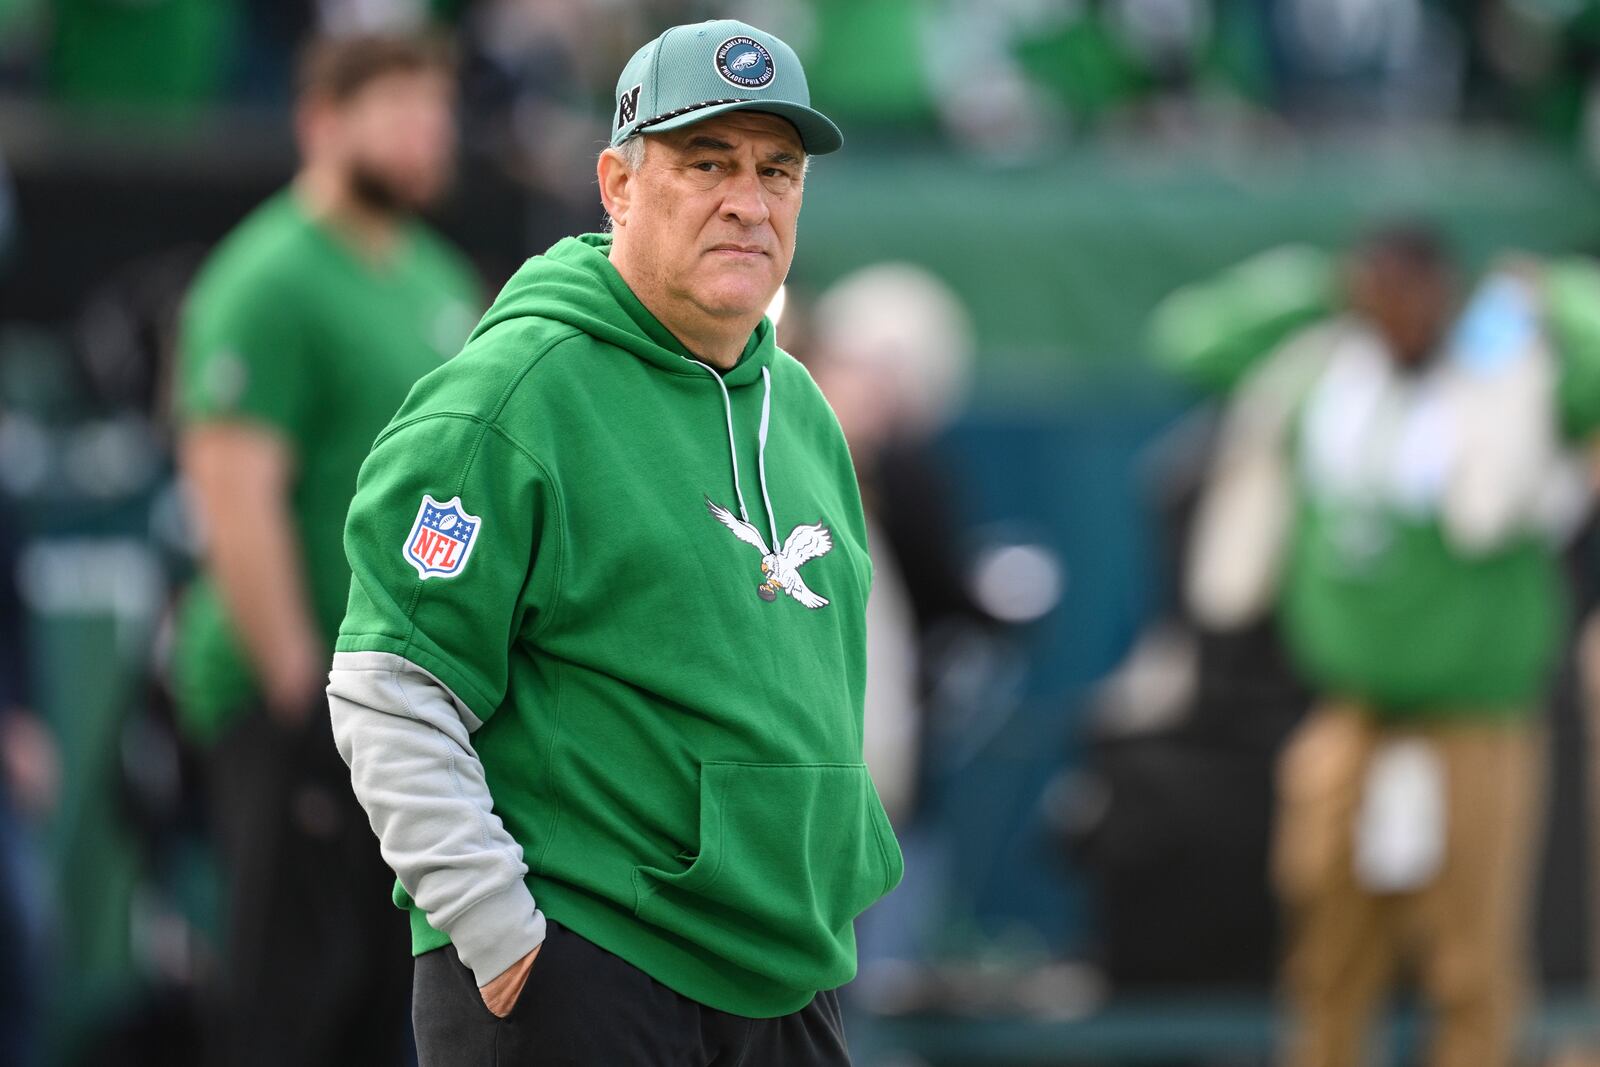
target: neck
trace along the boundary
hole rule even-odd
[[[399,230],[399,221],[394,214],[372,208],[358,200],[351,192],[348,180],[341,172],[326,166],[306,165],[296,177],[293,184],[294,193],[310,218],[333,231],[367,261],[381,264],[393,251]]]
[[[707,321],[699,332],[690,325],[674,321],[641,297],[641,301],[685,346],[696,357],[722,371],[730,370],[737,364],[744,351],[752,332],[761,320],[759,316],[753,319],[742,319],[730,329],[725,320]]]
[[[647,272],[640,269],[624,243],[614,237],[610,259],[614,267],[636,297],[695,357],[722,371],[730,370],[741,357],[752,333],[763,318],[764,310],[741,316],[713,316],[686,300],[673,296],[662,286],[654,283]]]

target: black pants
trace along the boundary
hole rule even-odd
[[[677,993],[620,958],[549,919],[546,938],[518,1001],[505,1019],[497,1019],[484,1005],[472,974],[460,961],[452,945],[416,958],[412,1013],[421,1067],[850,1067],[836,992],[820,992],[801,1011],[771,1019],[752,1019],[712,1009]]]
[[[256,710],[230,728],[210,753],[210,799],[224,882],[225,945],[209,1020],[210,1061],[222,1067],[323,1067],[393,1067],[404,1062],[408,1041],[406,1017],[410,971],[408,923],[388,899],[393,882],[333,742],[326,705],[321,705],[302,729],[285,728]]]

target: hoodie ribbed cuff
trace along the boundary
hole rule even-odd
[[[545,916],[537,909],[527,886],[519,879],[503,891],[479,901],[460,915],[446,930],[463,964],[473,972],[476,983],[480,988],[492,981],[544,940],[546,928]]]

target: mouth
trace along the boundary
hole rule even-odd
[[[727,258],[736,261],[754,261],[758,259],[767,257],[767,252],[762,246],[730,243],[722,243],[714,246],[708,250],[709,254]]]

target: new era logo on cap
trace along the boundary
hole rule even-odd
[[[634,121],[637,116],[638,102],[642,85],[636,84],[629,90],[621,95],[619,99],[616,128],[620,128]]]

